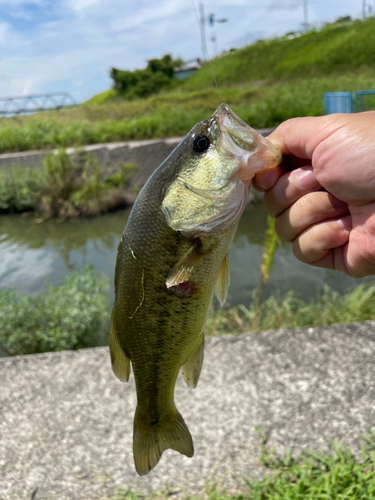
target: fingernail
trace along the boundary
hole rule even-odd
[[[348,232],[352,229],[352,224],[351,215],[347,215],[337,220],[338,225],[343,229]]]
[[[316,179],[314,174],[312,170],[308,169],[309,170],[304,170],[300,172],[297,176],[297,179],[298,183],[303,190],[310,190],[315,189],[320,187],[320,185]]]

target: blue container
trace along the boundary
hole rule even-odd
[[[323,98],[325,109],[326,114],[339,113],[351,113],[352,102],[351,93],[349,92],[323,92]]]
[[[359,91],[353,92],[352,112],[358,112],[371,110],[375,110],[375,90],[367,90],[365,91]]]

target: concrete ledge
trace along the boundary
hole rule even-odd
[[[259,462],[259,440],[255,427],[262,426],[277,450],[288,449],[297,454],[308,448],[316,449],[337,438],[358,451],[361,434],[368,432],[375,422],[375,321],[326,327],[273,331],[208,339],[202,376],[196,390],[188,390],[180,378],[176,390],[176,403],[191,431],[195,445],[195,455],[191,460],[169,450],[163,456],[159,465],[147,476],[139,478],[134,471],[132,452],[132,423],[136,400],[133,377],[129,384],[121,384],[111,372],[107,348],[101,348],[0,359],[0,500],[23,499],[85,500],[114,495],[120,486],[146,494],[150,490],[163,490],[167,482],[181,498],[185,492],[196,493],[204,490],[206,481],[233,491],[246,489],[242,478],[260,478],[265,471]]]
[[[100,165],[106,169],[109,174],[117,169],[118,165],[125,162],[132,162],[139,168],[131,180],[130,187],[142,187],[148,178],[153,172],[168,156],[182,139],[182,137],[174,137],[176,138],[157,139],[141,141],[131,141],[88,145],[78,149],[80,151],[86,152],[97,158]],[[41,165],[46,154],[53,152],[56,153],[57,149],[49,151],[45,150],[20,152],[0,154],[0,168],[11,168],[13,164],[22,167],[35,167]],[[260,129],[259,132],[264,135],[268,135],[274,128]],[[78,148],[65,148],[69,155],[76,152]]]

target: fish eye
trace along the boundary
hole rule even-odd
[[[199,135],[197,136],[196,136],[193,142],[193,149],[197,152],[203,152],[205,151],[209,148],[210,144],[210,138],[204,135]]]

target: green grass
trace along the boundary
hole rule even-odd
[[[355,70],[358,75],[365,68],[371,68],[375,62],[375,54],[372,47],[375,42],[375,17],[362,21],[358,20],[346,25],[336,23],[328,25],[320,30],[311,30],[294,38],[283,37],[270,40],[262,40],[229,54],[224,57],[214,59],[212,66],[218,86],[236,86],[252,82],[259,85],[265,81],[274,81],[311,78],[331,75],[346,74]],[[211,86],[213,79],[210,65],[206,64],[204,68],[183,84],[185,88],[193,88]]]
[[[118,100],[122,101],[122,98],[118,96],[114,89],[111,88],[94,96],[88,100],[83,103],[82,106],[88,106],[106,103],[107,102],[112,102],[117,99]]]
[[[375,319],[375,283],[361,284],[342,295],[325,286],[318,295],[308,303],[298,298],[295,292],[290,291],[283,296],[272,296],[264,300],[260,306],[260,313],[255,307],[254,302],[247,307],[242,305],[226,310],[219,310],[211,313],[208,318],[205,330],[206,334],[212,336],[224,334],[232,334],[262,330],[309,326],[328,325],[339,323],[360,322]]]
[[[177,83],[171,90],[143,99],[125,101],[117,96],[112,89],[99,94],[80,106],[64,110],[0,119],[0,153],[53,147],[80,146],[94,143],[184,135],[199,121],[211,115],[220,102],[227,102],[237,114],[254,127],[266,127],[273,126],[290,117],[323,114],[322,92],[327,91],[350,91],[375,88],[375,17],[362,21],[356,21],[346,25],[334,24],[317,31],[313,30],[292,39],[285,37],[269,40],[265,40],[213,60],[212,65],[219,88],[215,88],[210,65],[206,64],[188,80]]]
[[[259,460],[264,463],[266,476],[260,481],[251,481],[243,479],[247,486],[242,494],[207,489],[207,494],[199,496],[180,496],[188,500],[262,500],[373,500],[375,496],[375,446],[374,433],[370,433],[369,437],[364,437],[364,443],[360,455],[356,456],[347,448],[335,445],[326,453],[308,451],[297,458],[292,458],[289,453],[280,458],[265,448]],[[174,492],[158,492],[145,496],[126,490],[121,490],[113,500],[155,500],[171,496]]]

